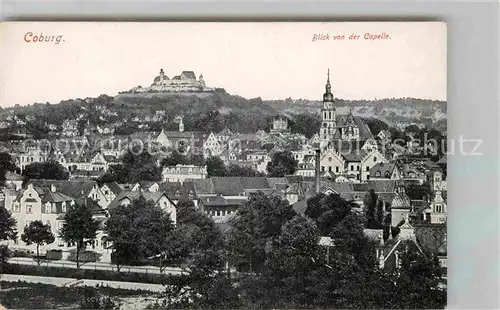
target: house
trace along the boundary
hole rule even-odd
[[[206,158],[207,158],[211,156],[216,156],[220,154],[222,150],[221,146],[216,136],[215,136],[213,132],[211,132],[206,138],[203,143],[203,153]]]
[[[134,200],[136,200],[141,197],[150,202],[159,207],[166,212],[169,213],[171,221],[176,225],[176,205],[165,193],[161,192],[135,191],[123,191],[117,195],[117,197],[109,204],[108,209],[116,208],[119,206],[123,206],[132,204]]]
[[[220,144],[226,144],[229,139],[233,134],[226,126],[223,130],[216,134],[216,137],[217,139]]]
[[[183,182],[187,179],[203,179],[207,177],[207,173],[206,166],[186,165],[178,165],[174,166],[167,166],[163,167],[162,176],[162,182]]]
[[[5,184],[8,188],[8,186],[12,186],[16,191],[19,191],[21,189],[23,181],[24,181],[24,177],[14,172],[8,171],[9,170],[5,171]]]
[[[277,115],[279,116],[274,117],[272,127],[270,131],[271,134],[284,133],[289,133],[290,131],[289,125],[288,118],[282,115]]]
[[[412,210],[412,206],[410,198],[406,195],[404,186],[396,186],[396,194],[393,199],[391,203],[391,226],[396,227],[406,218],[407,218]]]
[[[89,199],[95,201],[101,207],[106,208],[111,201],[112,200],[108,200],[101,190],[96,181],[92,180],[46,180],[41,179],[37,180],[31,180],[27,183],[32,185],[36,188],[54,188],[60,193],[66,195],[75,199]]]
[[[216,196],[214,197],[199,197],[199,209],[213,219],[217,223],[222,223],[226,222],[236,213],[238,209],[246,203],[246,198],[227,198],[220,196]]]
[[[388,179],[401,179],[401,173],[399,169],[396,164],[397,163],[388,163],[381,162],[371,167],[370,172],[369,180]]]
[[[432,200],[428,208],[423,211],[423,220],[428,221],[432,224],[442,224],[446,223],[447,219],[447,204],[440,190],[436,191]]]
[[[158,182],[152,181],[140,181],[132,187],[131,191],[141,191],[158,192],[160,187]]]
[[[383,141],[386,140],[390,139],[391,137],[391,133],[387,130],[381,130],[377,135],[378,138]]]
[[[36,163],[40,163],[44,162],[48,160],[48,154],[40,149],[41,148],[30,148],[27,150],[19,154],[16,159],[16,166],[20,168],[20,172],[22,173],[29,164]]]
[[[114,200],[119,193],[123,191],[123,189],[115,180],[114,182],[104,183],[101,187],[100,189],[104,196],[106,200],[110,202]]]
[[[370,173],[372,167],[380,163],[389,163],[389,162],[381,152],[377,149],[370,149],[369,151],[365,153],[361,160],[361,179],[362,181],[366,181],[370,179],[371,178]]]
[[[428,182],[430,186],[432,191],[446,191],[447,187],[446,180],[443,179],[443,173],[438,170],[434,170],[427,173],[427,182]]]
[[[62,130],[61,135],[65,137],[75,137],[79,135],[78,126],[78,121],[76,120],[65,120],[62,125]]]
[[[75,198],[66,195],[58,191],[56,186],[52,184],[49,188],[36,186],[30,182],[25,189],[21,190],[13,202],[11,209],[12,215],[17,222],[17,231],[20,232],[24,231],[24,227],[30,224],[32,221],[39,220],[50,226],[55,238],[55,242],[49,245],[41,246],[40,250],[42,253],[49,249],[61,247],[65,245],[64,241],[59,237],[58,231],[62,226],[62,219],[68,208],[75,204]],[[12,248],[14,249],[19,248],[35,250],[37,245],[26,245],[20,238],[20,234],[18,234],[17,239],[13,241]]]
[[[177,206],[180,201],[192,201],[196,209],[198,206],[198,198],[196,194],[193,182],[189,181],[184,182],[165,182],[160,184],[160,191],[164,192]]]

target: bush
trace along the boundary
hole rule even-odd
[[[60,250],[50,250],[46,252],[46,259],[51,260],[61,260],[62,258],[62,251]]]

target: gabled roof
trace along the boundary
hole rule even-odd
[[[56,192],[46,191],[42,198],[42,203],[48,203],[46,202],[55,203],[69,202],[74,200],[74,198],[70,197],[59,192]]]
[[[75,199],[87,196],[96,185],[97,187],[97,182],[92,180],[48,180],[39,179],[28,181],[27,185],[32,184],[33,186],[38,192],[43,191],[41,194],[45,194],[46,192],[50,192],[50,188],[53,184],[56,188],[56,192],[57,192]]]
[[[114,193],[112,194],[118,195],[124,189],[115,181],[112,182],[103,184],[104,185],[105,185]]]
[[[187,78],[192,79],[196,79],[196,77],[193,71],[184,71],[181,73],[181,77],[182,75],[185,76]]]
[[[165,182],[160,184],[160,190],[166,193],[168,197],[174,200],[188,200],[197,198],[195,189],[193,181],[186,181],[182,183],[180,182]]]
[[[391,177],[393,172],[397,167],[396,163],[387,163],[379,162],[370,169],[370,177],[378,177],[385,178],[387,173],[390,178]]]
[[[163,196],[167,197],[170,201],[170,199],[165,193],[161,192],[138,191],[123,191],[108,205],[108,209],[110,209],[118,207],[123,199],[129,199],[132,201],[139,199],[141,196],[147,201],[151,201],[156,204],[160,199]]]
[[[369,188],[374,190],[377,193],[395,193],[395,189],[397,185],[402,185],[404,181],[398,180],[369,180],[368,182]]]

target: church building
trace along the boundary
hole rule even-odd
[[[367,124],[359,117],[353,115],[351,109],[348,115],[337,115],[336,104],[331,89],[329,70],[328,69],[327,81],[321,109],[322,122],[317,136],[321,152],[320,161],[321,171],[330,173],[334,178],[340,176],[346,177],[354,182],[368,181],[370,174],[370,169],[375,165],[379,163],[388,163],[383,154],[379,151],[374,142],[374,138]]]

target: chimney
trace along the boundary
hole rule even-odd
[[[320,150],[318,149],[316,150],[315,159],[315,163],[316,167],[315,172],[315,176],[316,180],[315,187],[316,194],[319,194],[320,190]]]

